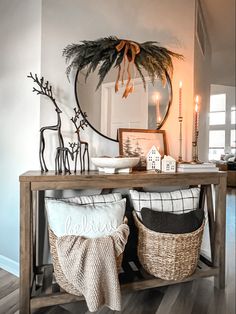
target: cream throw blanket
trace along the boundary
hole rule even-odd
[[[116,257],[120,255],[124,251],[129,235],[129,227],[125,224],[121,224],[112,235],[98,238],[85,238],[78,236],[71,235],[58,237],[56,243],[58,258],[61,268],[67,280],[77,291],[85,297],[89,311],[93,312],[98,310],[101,306],[106,305],[112,310],[121,311],[121,298],[116,261]]]

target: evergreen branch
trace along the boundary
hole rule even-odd
[[[141,68],[139,64],[136,59],[137,59],[136,57],[135,61],[135,65],[138,72],[141,78],[143,83],[144,89],[146,92],[146,83],[145,78],[141,70]]]
[[[104,79],[111,68],[120,66],[124,57],[125,47],[124,47],[119,51],[117,51],[116,47],[122,40],[114,36],[108,36],[110,37],[101,38],[93,41],[87,40],[82,41],[81,44],[71,44],[63,49],[63,55],[68,65],[66,69],[66,73],[68,77],[72,69],[79,71],[88,66],[85,78],[86,80],[90,73],[95,71],[99,64],[101,64],[98,74],[99,80],[97,88],[101,85]],[[133,41],[141,50],[135,55],[134,63],[141,78],[145,89],[146,88],[146,84],[144,76],[142,72],[143,68],[147,73],[153,83],[158,76],[165,85],[168,76],[172,76],[173,68],[172,58],[175,58],[183,60],[183,56],[160,46],[158,42],[154,41],[148,41],[140,44]],[[132,60],[132,52],[130,48],[126,52],[129,60]]]

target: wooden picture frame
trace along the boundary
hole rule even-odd
[[[136,156],[140,156],[140,162],[136,168],[141,170],[146,169],[146,156],[150,149],[155,145],[162,156],[167,155],[166,136],[164,130],[159,130],[139,129],[123,128],[118,129],[119,151],[120,156],[128,156],[132,157]]]

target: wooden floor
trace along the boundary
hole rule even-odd
[[[123,308],[121,313],[126,314],[214,314],[235,314],[235,227],[236,189],[228,189],[227,198],[227,222],[226,269],[226,286],[225,290],[218,290],[213,288],[213,279],[199,279],[192,282],[177,284],[172,286],[153,289],[124,295],[122,299]],[[18,286],[18,278],[0,269],[0,314],[9,314],[18,313],[18,295],[19,291]],[[85,302],[80,302],[63,306],[56,306],[39,310],[34,313],[39,314],[44,313],[47,314],[83,314],[90,313],[87,309]],[[104,308],[96,313],[105,314],[117,313]]]

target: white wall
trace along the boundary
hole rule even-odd
[[[216,50],[213,51],[211,65],[212,65],[211,76],[211,83],[216,85],[229,86],[236,86],[236,80],[235,59],[236,61],[235,53],[236,49],[234,45],[233,48],[229,49],[225,48],[218,51]],[[223,54],[224,58],[221,58]],[[234,30],[235,32],[235,27]]]
[[[211,81],[210,77],[211,71],[211,47],[206,27],[205,28],[205,50],[203,54],[195,30],[194,57],[194,89],[195,95],[200,95],[200,103],[199,110],[200,108],[199,119],[199,133],[198,146],[199,160],[204,161],[208,161],[208,116],[210,100],[210,85]],[[198,0],[196,3],[196,16],[198,11]],[[194,104],[192,101],[192,113],[194,109]],[[204,21],[203,22],[203,26],[205,26]]]
[[[0,266],[17,274],[17,264],[19,256],[19,187],[18,178],[20,174],[27,170],[38,168],[38,137],[39,121],[40,99],[32,94],[32,82],[26,78],[30,71],[40,73],[41,31],[41,1],[36,1],[26,0],[22,1],[16,0],[0,0],[0,19],[1,23],[0,32],[0,39],[1,45],[0,56],[0,124],[1,128],[0,137],[0,172],[1,176],[0,187]]]
[[[112,1],[104,0],[97,1],[89,0],[85,1],[81,0],[43,0],[42,15],[42,73],[53,85],[59,105],[65,113],[63,120],[63,132],[68,138],[66,142],[71,138],[73,127],[69,121],[72,114],[72,108],[76,105],[74,96],[73,83],[69,83],[65,74],[66,65],[62,55],[63,48],[71,43],[78,43],[84,39],[92,40],[110,35],[115,35],[121,38],[130,38],[137,41],[158,40],[160,44],[184,55],[185,61],[174,61],[175,67],[173,81],[174,97],[169,116],[162,129],[166,130],[169,151],[174,157],[178,157],[178,90],[179,80],[182,80],[184,85],[183,94],[184,134],[185,145],[184,154],[188,160],[191,156],[191,147],[192,135],[187,131],[191,128],[192,118],[191,109],[189,105],[193,99],[194,26],[194,0],[177,0],[155,1],[130,0],[125,2],[117,0]],[[81,135],[88,140],[90,145],[90,155],[118,155],[118,144],[106,140],[90,129],[86,129],[86,133]],[[55,115],[47,101],[43,99],[41,106],[41,124],[47,124],[54,121]],[[55,147],[56,138],[53,134],[48,137],[48,142]],[[54,159],[52,155],[48,156],[50,169],[54,168]]]

